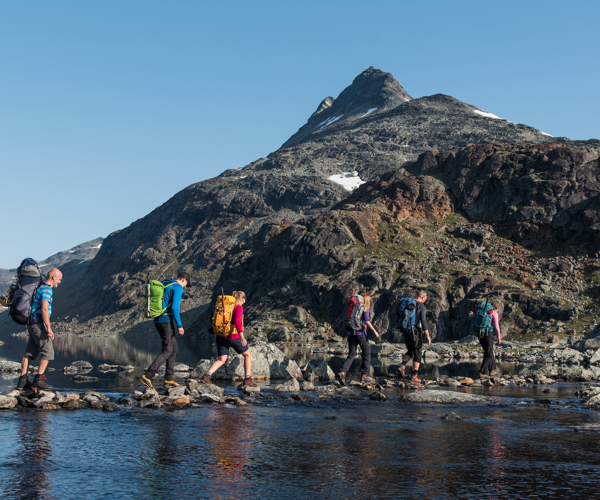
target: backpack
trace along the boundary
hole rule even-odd
[[[346,312],[344,316],[344,326],[347,331],[353,333],[363,330],[365,325],[363,320],[364,304],[364,299],[359,293],[353,293],[352,297],[350,298]]]
[[[473,317],[471,323],[471,330],[477,335],[482,338],[493,332],[493,327],[491,323],[491,313],[493,309],[492,305],[486,301],[478,303],[473,309]]]
[[[21,263],[17,271],[17,280],[14,288],[14,292],[10,300],[10,306],[9,315],[17,324],[24,325],[28,325],[31,312],[31,307],[37,291],[40,285],[44,284],[44,277],[36,261],[31,258],[26,258]]]
[[[165,285],[160,281],[148,279],[145,288],[145,318],[156,318],[164,314],[165,314],[166,309],[172,304],[170,303],[163,307],[163,302],[165,289],[177,283],[173,282]]]
[[[404,331],[413,330],[415,326],[417,305],[414,299],[406,297],[406,298],[399,299],[396,305],[397,323],[397,328],[398,328]]]
[[[212,333],[222,337],[230,337],[238,332],[231,320],[236,301],[235,297],[222,294],[217,297],[213,314],[211,320],[212,329],[211,330]],[[243,324],[243,317],[242,319],[242,326]]]

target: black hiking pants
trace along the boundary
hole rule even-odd
[[[413,363],[420,363],[422,358],[422,352],[423,342],[421,334],[419,330],[415,328],[414,335],[412,331],[403,331],[404,339],[407,350],[402,359],[402,364],[406,365],[411,358],[413,359]]]
[[[489,334],[479,338],[479,340],[484,352],[483,362],[482,363],[479,372],[485,375],[489,375],[491,372],[496,370],[496,364],[493,351],[494,343],[494,338],[493,334]]]
[[[161,365],[166,361],[166,369],[165,378],[170,380],[173,379],[174,369],[176,357],[178,350],[177,342],[175,334],[178,330],[177,326],[172,322],[170,323],[154,323],[162,341],[162,348],[161,352],[146,371],[146,376],[150,378],[154,376],[158,371]]]
[[[370,366],[371,353],[370,346],[367,335],[348,335],[348,342],[349,352],[341,371],[346,373],[351,367],[357,353],[357,347],[360,345],[362,353],[362,359],[360,369],[361,374],[365,374],[368,375]]]

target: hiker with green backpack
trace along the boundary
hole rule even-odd
[[[150,366],[140,378],[140,382],[149,388],[153,388],[151,379],[155,376],[162,364],[166,361],[166,367],[164,387],[175,387],[179,385],[174,379],[174,368],[178,347],[175,333],[184,334],[184,330],[180,316],[180,306],[184,287],[191,287],[191,280],[188,273],[182,271],[177,274],[177,280],[155,281],[148,280],[146,287],[146,317],[154,319],[155,326],[162,340],[162,350]]]
[[[486,300],[478,303],[474,306],[469,315],[471,322],[471,330],[473,334],[477,335],[484,352],[484,357],[479,372],[480,378],[487,378],[490,376],[495,376],[499,374],[497,369],[493,351],[494,341],[492,333],[496,332],[499,346],[501,343],[501,334],[498,313],[501,304],[497,300],[493,300],[491,303]]]

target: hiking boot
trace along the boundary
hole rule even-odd
[[[140,382],[147,387],[151,389],[154,389],[151,379],[149,378],[144,374],[139,378],[139,380]]]
[[[480,378],[483,379],[488,379],[490,376],[486,374],[484,374],[480,372],[479,375]]]
[[[33,389],[37,389],[49,391],[53,389],[54,388],[45,382],[46,378],[47,377],[43,374],[41,375],[36,375],[32,384],[31,383],[31,388]]]
[[[19,390],[25,390],[30,389],[32,388],[32,384],[27,374],[26,374],[19,377],[17,388]]]
[[[180,384],[171,379],[172,380],[165,379],[164,382],[164,387],[176,387],[180,385]]]
[[[373,378],[365,374],[362,374],[360,379],[361,383],[376,383],[376,380]]]
[[[338,374],[338,379],[340,383],[342,386],[346,386],[346,373],[342,371],[341,370]]]
[[[411,377],[411,382],[416,383],[420,383],[421,381],[422,380],[418,378],[418,374],[413,374],[412,379]]]
[[[406,366],[402,365],[397,369],[398,375],[399,377],[404,379],[405,377],[406,379],[405,371],[405,367]]]
[[[206,384],[210,384],[212,383],[210,375],[204,375],[203,380],[202,378],[202,383]]]
[[[490,376],[495,376],[499,375],[499,371],[497,370],[492,370],[494,371],[490,371]]]
[[[256,387],[256,384],[251,380],[253,379],[249,378],[244,380],[244,385],[247,387]]]

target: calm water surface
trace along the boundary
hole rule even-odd
[[[573,425],[600,422],[595,411],[553,405],[549,408],[517,404],[498,407],[418,405],[400,402],[390,390],[391,399],[385,403],[361,403],[338,398],[278,405],[276,400],[244,408],[210,406],[189,410],[125,410],[108,413],[94,410],[66,411],[0,411],[0,489],[3,499],[188,498],[226,499],[283,498],[315,499],[444,498],[597,498],[600,485],[600,434],[573,432]],[[62,367],[83,358],[97,367],[101,362],[137,365],[139,374],[161,347],[154,338],[127,341],[115,339],[62,339],[56,344],[57,358],[48,379],[61,390],[79,392],[89,387],[117,394],[130,392],[135,386],[132,374],[102,374],[95,369],[89,375],[100,376],[100,382],[79,385],[62,373]],[[488,394],[534,399],[551,397],[574,401],[578,384],[543,387],[477,389]],[[185,339],[180,345],[179,361],[194,367],[199,359],[211,356],[211,345]],[[0,349],[3,358],[19,361],[25,347],[25,338],[9,338]],[[467,376],[477,364],[428,368],[427,370],[462,370]],[[2,391],[14,387],[16,378],[0,379]],[[454,410],[463,420],[451,421],[440,418]],[[266,394],[273,388],[269,383],[260,383]],[[237,391],[230,383],[227,392]]]
[[[219,406],[177,411],[125,411],[107,414],[100,411],[56,412],[0,412],[3,434],[0,452],[0,482],[4,499],[156,498],[492,498],[596,498],[600,481],[600,451],[598,434],[572,432],[572,423],[597,422],[596,414],[574,410],[549,411],[539,408],[512,409],[423,407],[399,403],[384,403],[376,405],[321,408],[285,407],[230,408]],[[464,418],[459,421],[443,421],[440,417],[452,409]]]

